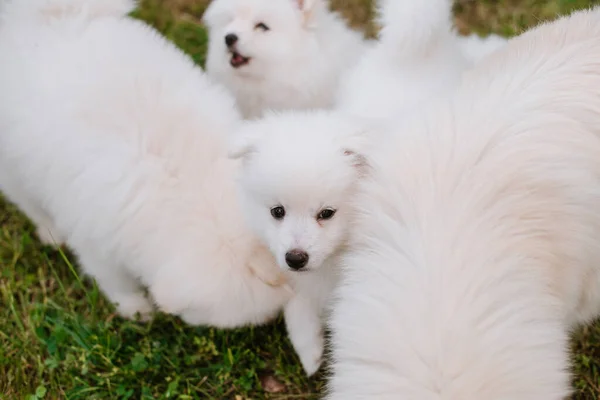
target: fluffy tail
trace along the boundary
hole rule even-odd
[[[119,17],[124,16],[135,9],[136,5],[136,0],[5,0],[1,1],[0,15],[4,21],[21,21],[35,19],[45,20],[50,19],[55,20],[60,19],[81,18],[90,20],[100,17]]]
[[[398,52],[408,57],[413,57],[430,49],[438,42],[451,35],[452,25],[452,0],[378,0],[377,6],[378,10],[378,20],[381,27],[380,41],[392,51]]]
[[[470,62],[475,63],[489,54],[502,47],[508,42],[508,40],[497,35],[492,35],[482,38],[474,34],[468,36],[459,38],[459,44],[464,55]]]

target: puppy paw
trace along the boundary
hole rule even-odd
[[[182,294],[186,291],[181,287],[183,283],[178,287],[175,282],[170,282],[170,277],[166,277],[166,278],[159,280],[148,288],[158,310],[164,313],[172,315],[179,315],[189,307],[190,299]]]
[[[49,228],[44,226],[39,226],[37,229],[36,234],[41,243],[46,246],[57,247],[61,246],[63,241],[54,229]]]
[[[295,350],[306,373],[310,377],[321,367],[324,350],[324,338],[322,322],[320,315],[320,307],[315,307],[316,303],[302,296],[294,296],[286,306],[284,310],[286,325],[289,337]]]
[[[322,364],[323,360],[324,348],[324,342],[322,337],[317,337],[310,346],[298,350],[298,354],[303,368],[305,372],[309,377],[315,374],[319,369]]]
[[[154,311],[154,308],[152,304],[142,293],[138,294],[133,294],[119,298],[116,305],[118,314],[124,318],[146,322],[150,320]]]

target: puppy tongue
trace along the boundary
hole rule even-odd
[[[238,54],[234,54],[233,59],[234,63],[242,63],[244,60],[242,56]]]

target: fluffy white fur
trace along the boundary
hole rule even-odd
[[[300,290],[284,309],[287,326],[303,320],[288,314],[293,313],[319,316],[314,318],[311,326],[304,326],[305,330],[310,328],[314,335],[314,340],[304,346],[314,348],[314,354],[321,355],[323,342],[323,321],[327,316],[330,295],[338,280],[338,270],[334,262],[346,243],[352,209],[349,202],[364,171],[364,166],[356,151],[363,146],[364,136],[360,127],[362,123],[340,116],[331,116],[329,111],[298,111],[269,116],[261,120],[248,122],[236,135],[231,153],[232,157],[243,159],[244,165],[239,179],[242,202],[249,226],[271,251],[282,271],[292,271],[286,260],[286,254],[291,251],[302,251],[308,256],[308,263],[298,272],[288,272],[304,279],[311,297],[304,300]],[[283,207],[286,216],[276,220],[270,212],[275,207]],[[319,219],[322,210],[334,210],[335,214],[327,220]],[[295,343],[296,348],[302,347],[298,338]],[[290,334],[293,343],[296,338]],[[310,303],[312,310],[306,308]]]
[[[459,36],[459,45],[463,54],[470,63],[474,64],[490,54],[503,47],[508,43],[507,39],[494,34],[489,35],[486,37],[481,37],[475,34],[472,34],[468,36]]]
[[[203,18],[209,29],[210,36],[206,67],[207,73],[234,93],[243,115],[248,118],[262,116],[266,110],[328,108],[332,106],[342,72],[354,65],[364,50],[366,44],[361,34],[350,29],[338,15],[329,11],[326,0],[213,0],[206,11]],[[246,65],[235,68],[230,64],[233,55],[224,40],[227,34],[237,34],[238,40],[234,47],[236,52],[251,59]],[[266,32],[259,22],[267,26]]]
[[[189,58],[145,24],[122,16],[134,6],[130,1],[80,0],[20,0],[2,5],[0,28],[0,187],[43,231],[65,240],[78,256],[83,271],[95,278],[103,292],[115,303],[121,316],[150,313],[153,299],[160,309],[180,316],[189,323],[228,327],[265,322],[292,300],[285,310],[289,334],[309,375],[318,369],[323,350],[320,316],[312,302],[318,302],[321,288],[312,284],[313,277],[287,274],[280,270],[268,249],[247,229],[237,197],[235,179],[241,162],[228,158],[228,141],[240,118],[234,106],[234,99],[223,89],[211,83]],[[147,286],[152,299],[145,298],[140,285]]]
[[[236,163],[227,158],[226,139],[238,120],[233,99],[222,89],[211,84],[192,61],[145,24],[121,16],[134,4],[127,1],[115,2],[114,11],[95,14],[105,0],[34,0],[9,4],[3,9],[0,30],[0,133],[0,180],[2,189],[42,230],[49,229],[75,250],[85,271],[95,278],[106,295],[117,304],[120,314],[148,313],[153,307],[139,289],[138,280],[147,285],[160,307],[196,322],[226,327],[263,320],[275,314],[288,297],[284,289],[271,288],[252,276],[251,267],[271,258],[237,223],[242,217],[234,196]]]
[[[385,118],[423,106],[424,102],[433,97],[444,97],[456,88],[465,69],[470,66],[472,60],[492,52],[506,40],[496,36],[485,39],[474,37],[459,37],[453,32],[452,19],[451,0],[381,0],[378,4],[380,23],[382,29],[378,43],[366,51],[356,66],[347,71],[337,94],[336,106],[343,111],[364,117]]]
[[[328,400],[388,400],[407,399],[430,400],[562,400],[569,394],[568,332],[574,324],[587,322],[600,312],[600,125],[600,10],[581,12],[522,35],[466,75],[464,82],[448,104],[412,122],[396,126],[404,133],[368,159],[372,166],[372,175],[362,183],[356,199],[357,217],[350,242],[352,250],[346,256],[344,274],[332,320],[334,365]]]

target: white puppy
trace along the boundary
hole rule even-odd
[[[353,249],[345,258],[344,276],[332,319],[334,364],[328,400],[385,400],[408,399],[431,400],[563,400],[569,393],[568,333],[574,324],[588,322],[600,312],[600,37],[600,9],[578,13],[526,33],[467,74],[457,93],[444,107],[398,129],[405,132],[378,153],[367,156],[373,172],[360,188],[356,203],[358,217],[350,243]]]
[[[128,0],[20,0],[3,5],[0,31],[0,188],[36,222],[42,232],[49,228],[73,248],[84,271],[95,278],[104,293],[117,304],[119,313],[127,318],[137,313],[148,314],[152,309],[151,301],[143,295],[140,284],[146,286],[161,310],[181,316],[186,322],[227,328],[266,322],[291,301],[285,311],[290,337],[308,374],[314,373],[320,365],[323,348],[319,312],[313,304],[321,290],[311,283],[311,277],[281,272],[269,250],[246,227],[235,184],[241,162],[228,158],[229,137],[241,120],[227,91],[212,84],[192,61],[144,23],[123,17],[134,5]]]
[[[255,272],[277,284],[279,271],[268,251],[239,223],[243,216],[235,195],[235,176],[238,165],[227,157],[227,138],[240,118],[234,107],[234,100],[221,88],[211,84],[191,60],[149,26],[123,16],[134,7],[129,0],[20,0],[5,4],[1,12],[0,41],[0,187],[43,231],[49,229],[73,248],[84,271],[95,278],[103,292],[118,305],[118,312],[125,317],[152,312],[152,302],[144,296],[139,283],[146,285],[161,309],[182,316],[187,322],[225,327],[264,322],[276,314],[290,297],[284,287],[271,287],[255,276]]]
[[[339,109],[359,116],[375,118],[386,118],[422,107],[428,100],[448,95],[456,88],[464,70],[476,61],[491,53],[505,44],[507,40],[495,35],[483,39],[476,36],[461,37],[453,32],[451,0],[424,0],[420,1],[400,0],[380,0],[378,4],[380,24],[382,29],[378,43],[366,51],[356,66],[348,70],[343,78],[337,96],[336,105]]]
[[[265,110],[331,108],[342,71],[352,67],[363,52],[366,45],[361,34],[350,29],[338,15],[329,11],[326,0],[213,0],[206,11],[203,18],[209,29],[210,36],[206,67],[207,73],[234,93],[244,116],[249,118],[262,116]]]
[[[313,349],[301,352],[321,356],[323,349],[323,324],[330,294],[337,281],[336,258],[346,243],[352,212],[349,202],[364,171],[362,159],[357,154],[357,150],[363,147],[364,136],[361,127],[361,123],[329,111],[298,111],[268,116],[261,120],[248,122],[235,137],[232,156],[244,159],[244,166],[240,175],[240,189],[243,204],[249,225],[269,248],[282,269],[296,274],[297,285],[302,285],[284,311],[291,339],[296,348]],[[302,337],[296,338],[292,332],[298,331],[305,330]],[[307,316],[313,316],[311,325],[306,325]]]

